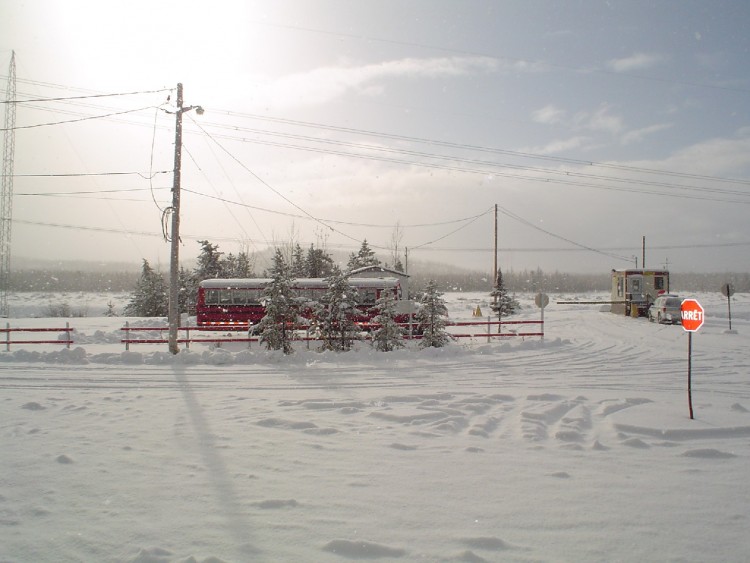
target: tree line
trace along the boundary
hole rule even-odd
[[[297,247],[288,260],[281,249],[276,249],[270,269],[263,274],[270,280],[263,290],[264,316],[256,328],[261,342],[270,350],[280,350],[285,354],[291,354],[298,326],[310,326],[314,336],[322,342],[321,350],[348,351],[362,332],[355,320],[359,312],[359,294],[348,282],[348,276],[359,268],[381,264],[365,240],[358,252],[351,254],[346,269],[342,269],[328,256],[322,255],[311,246],[305,258]],[[217,246],[207,241],[199,241],[202,246],[197,267],[191,272],[180,272],[180,294],[187,296],[196,289],[201,280],[212,278],[250,277],[250,261],[243,255],[222,257]],[[450,338],[446,331],[447,307],[436,282],[431,279],[415,297],[418,303],[415,318],[420,347],[442,347]],[[144,260],[141,277],[124,314],[131,316],[163,316],[167,314],[167,286],[163,276]],[[396,321],[396,297],[392,292],[382,291],[371,311],[374,315],[371,337],[377,350],[390,351],[403,346],[405,328]],[[492,310],[501,318],[513,314],[518,305],[504,285],[502,271],[498,270],[491,295],[494,299]],[[327,286],[319,300],[311,300],[294,292],[294,280],[301,277],[323,277]],[[190,296],[180,300],[181,313],[189,309]],[[311,272],[324,274],[312,276]]]
[[[245,252],[225,254],[219,251],[219,246],[207,240],[202,240],[196,267],[191,270],[181,268],[179,274],[179,313],[190,313],[196,301],[198,286],[202,280],[219,278],[230,279],[240,279],[257,277],[255,273],[255,258]],[[272,278],[279,267],[278,258],[283,259],[284,271],[291,278],[327,278],[336,272],[338,267],[329,253],[324,249],[311,244],[307,250],[303,250],[300,245],[292,245],[290,252],[285,252],[280,247],[276,249],[271,268],[262,272],[261,277]],[[163,316],[167,314],[168,304],[168,288],[164,275],[151,267],[147,260],[143,260],[140,278],[137,280],[131,299],[124,312],[125,316]],[[350,254],[347,266],[348,271],[367,266],[381,264],[365,239],[358,252]]]

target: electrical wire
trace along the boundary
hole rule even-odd
[[[649,81],[661,83],[683,85],[693,87],[744,93],[750,93],[750,89],[679,80],[656,76],[648,76],[593,67],[580,67],[507,56],[419,43],[408,41],[382,38],[365,35],[317,29],[287,24],[280,24],[262,20],[253,20],[253,23],[269,26],[313,33],[347,38],[369,43],[376,42],[401,46],[413,47],[474,57],[479,57],[503,61],[508,61],[516,66],[520,65],[524,68],[534,69],[542,66],[577,73],[596,74],[637,79],[641,81]]]
[[[35,177],[39,178],[46,177],[76,177],[99,176],[137,175],[144,179],[151,179],[157,175],[170,173],[173,171],[158,171],[147,174],[135,171],[131,172],[116,171],[104,172],[80,173],[45,173],[13,174],[13,177]]]
[[[242,117],[257,120],[289,125],[382,138],[399,141],[403,141],[449,148],[492,153],[523,158],[543,160],[560,163],[565,163],[583,166],[589,166],[624,171],[662,175],[691,179],[736,183],[744,185],[750,185],[750,180],[696,174],[676,171],[607,163],[563,157],[484,146],[446,141],[388,133],[371,130],[343,127],[325,124],[291,119],[270,117],[256,114],[218,110],[212,110],[212,113],[223,113],[230,116]]]
[[[109,193],[128,193],[144,191],[149,191],[155,189],[165,190],[171,188],[153,188],[122,188],[118,189],[90,190],[85,191],[81,190],[68,192],[14,192],[14,195],[19,196],[57,197],[87,195],[95,195]]]
[[[122,235],[153,237],[161,237],[161,234],[153,232],[92,226],[75,225],[58,223],[33,221],[15,218],[11,222],[25,225],[99,232]],[[653,250],[674,250],[700,248],[705,249],[750,246],[750,241],[744,242],[716,243],[681,245],[658,245],[648,247]],[[569,252],[590,251],[585,247],[567,248],[545,247],[499,247],[498,250],[504,252]],[[494,248],[486,247],[428,247],[422,246],[418,248],[409,247],[409,252],[413,250],[439,252],[494,252]],[[238,237],[226,237],[205,235],[181,234],[181,236],[192,240],[203,240],[207,238],[223,241],[238,241]],[[347,249],[357,249],[357,246],[338,244],[330,244],[330,248]],[[600,248],[600,251],[630,250],[623,247]],[[264,241],[252,241],[260,243]]]
[[[282,199],[302,213],[307,217],[325,228],[342,236],[353,241],[360,242],[355,238],[335,228],[314,216],[298,205],[282,194],[259,176],[220,143],[212,136],[199,124],[190,116],[191,121],[221,149],[225,153],[253,177],[259,182]]]
[[[102,94],[94,94],[74,96],[47,98],[4,100],[0,102],[1,103],[32,103],[86,99],[112,97],[117,97],[135,95],[159,93],[174,90],[169,88],[164,89],[143,91]]]
[[[127,110],[102,115],[85,117],[76,119],[60,121],[21,126],[17,126],[12,128],[0,128],[0,131],[16,130],[27,129],[73,123],[104,118],[138,112],[153,108],[158,106],[147,106],[145,107]]]
[[[579,248],[612,258],[625,261],[630,261],[630,257],[627,257],[603,251],[577,242],[542,228],[535,224],[502,207],[498,206],[498,210],[504,215],[521,223],[531,228],[541,232],[551,237],[561,240]]]
[[[298,219],[309,219],[308,216],[277,211],[266,208],[255,206],[231,200],[218,196],[214,196],[186,188],[182,188],[182,191],[210,199],[216,200],[225,203],[244,207],[272,214]],[[480,214],[458,219],[429,223],[405,224],[398,224],[403,228],[414,228],[442,226],[452,224],[473,220],[486,214],[488,210]],[[391,229],[396,226],[392,224],[359,223],[329,219],[320,219],[326,223],[337,224],[356,227],[379,228],[386,228]]]
[[[231,129],[304,141],[348,147],[386,153],[400,154],[430,159],[436,159],[473,165],[485,166],[491,168],[508,169],[562,176],[568,178],[580,178],[662,188],[673,190],[681,190],[740,196],[749,196],[748,191],[733,190],[669,183],[630,178],[621,178],[591,174],[567,170],[562,170],[495,162],[429,153],[400,148],[395,148],[348,142],[331,139],[322,139],[306,136],[268,131],[243,129],[226,126]],[[316,148],[297,145],[282,144],[277,146],[317,152]],[[367,155],[330,151],[333,154],[353,156],[361,158],[372,158]],[[242,138],[243,142],[273,145],[270,141],[251,140]],[[510,177],[526,178],[515,175],[506,175]],[[232,136],[227,136],[223,138],[239,139]],[[654,192],[663,195],[669,195],[661,192]],[[318,149],[322,152],[329,152],[322,149]]]

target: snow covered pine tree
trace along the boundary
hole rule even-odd
[[[297,322],[298,302],[292,291],[292,281],[289,267],[285,261],[281,250],[277,249],[273,259],[273,263],[270,272],[272,282],[264,289],[264,297],[266,314],[259,323],[260,341],[266,345],[268,350],[282,350],[284,354],[291,354],[293,350],[291,343],[294,337],[293,325]]]
[[[502,322],[502,318],[512,315],[515,311],[518,304],[509,294],[504,282],[502,273],[500,268],[498,268],[495,284],[490,296],[493,297],[493,302],[490,306],[493,311],[498,316],[498,320]],[[501,327],[498,325],[498,333],[501,332]]]
[[[404,330],[395,320],[396,312],[396,300],[394,295],[389,291],[382,291],[380,297],[376,302],[374,309],[377,314],[372,321],[380,326],[372,332],[372,338],[376,348],[379,351],[388,352],[404,346],[403,340]]]
[[[166,283],[161,273],[152,269],[147,260],[143,259],[142,272],[134,292],[131,296],[130,302],[125,308],[123,314],[127,316],[154,317],[167,315],[168,304],[167,287]]]
[[[326,278],[328,287],[323,295],[315,312],[315,320],[323,343],[322,350],[345,351],[351,349],[353,342],[357,337],[357,327],[353,320],[355,314],[358,297],[356,291],[347,282],[347,277],[338,266],[334,265],[330,276]]]
[[[442,293],[438,291],[437,284],[434,280],[430,280],[427,285],[419,300],[421,306],[416,315],[416,319],[423,336],[418,345],[423,348],[430,347],[441,347],[448,343],[449,337],[445,329],[446,325],[445,319],[448,313],[446,304],[442,297]]]

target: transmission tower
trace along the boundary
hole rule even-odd
[[[2,169],[2,189],[0,197],[0,316],[5,317],[9,316],[8,297],[10,278],[11,233],[14,167],[16,99],[16,75],[15,54],[14,50],[11,55],[6,92],[4,127],[4,143]]]

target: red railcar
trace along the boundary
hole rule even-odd
[[[196,306],[197,324],[203,326],[225,324],[256,324],[265,316],[264,295],[266,287],[273,281],[268,278],[255,279],[210,279],[202,281],[199,285]],[[372,309],[384,291],[392,292],[394,299],[400,302],[403,298],[398,278],[383,278],[350,278],[347,283],[357,291],[358,297],[356,322],[369,322],[376,314]],[[320,301],[328,286],[324,278],[300,278],[293,280],[292,287],[296,295],[310,302]],[[407,316],[397,319],[406,323]]]

